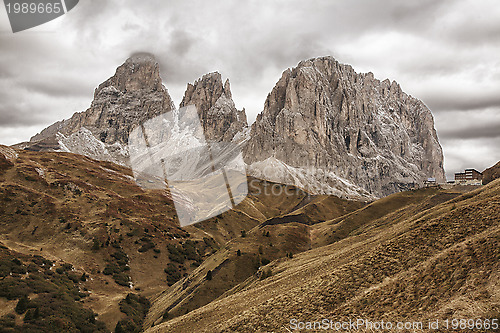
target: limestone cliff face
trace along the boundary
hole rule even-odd
[[[229,79],[223,85],[221,74],[216,72],[204,75],[193,84],[188,84],[187,88],[180,106],[181,108],[190,105],[195,105],[197,109],[206,139],[219,142],[224,141],[228,142],[232,140],[236,134],[248,126],[245,110],[240,111],[236,109],[231,93]]]
[[[313,192],[327,192],[331,190],[347,196],[367,196],[364,191],[379,197],[408,188],[410,183],[420,183],[428,177],[434,177],[439,181],[445,181],[442,150],[438,141],[431,112],[421,101],[404,93],[396,82],[380,81],[374,78],[372,73],[358,74],[348,65],[340,64],[331,57],[323,57],[300,62],[296,68],[286,70],[266,100],[263,112],[258,117],[252,127],[249,140],[244,150],[245,159],[254,175],[278,181],[295,183],[304,187],[310,186]],[[354,186],[348,191],[342,190],[343,182]]]
[[[132,127],[156,116],[174,109],[174,105],[166,89],[162,84],[159,72],[159,65],[152,56],[145,54],[139,54],[127,59],[125,63],[117,68],[115,75],[99,85],[94,94],[94,98],[89,109],[84,112],[76,113],[69,119],[55,123],[31,139],[28,149],[41,150],[60,150],[83,154],[93,158],[126,164],[128,135]]]

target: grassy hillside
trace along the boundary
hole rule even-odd
[[[261,268],[270,271],[265,276],[254,274],[229,293],[205,306],[152,327],[146,332],[254,332],[285,331],[293,318],[303,321],[312,321],[327,318],[335,321],[362,318],[370,318],[387,321],[425,321],[429,319],[480,318],[500,318],[500,179],[486,186],[467,193],[430,189],[398,194],[382,199],[345,217],[311,226],[321,232],[311,232],[311,243],[319,246],[287,258],[280,258]],[[348,219],[354,223],[354,227],[344,222]],[[316,234],[321,240],[315,242]]]
[[[70,263],[62,263],[56,264],[40,255],[25,255],[11,250],[0,244],[0,297],[4,299],[0,316],[0,332],[53,332],[57,331],[78,332],[107,332],[105,323],[96,319],[97,314],[84,307],[83,303],[90,295],[86,286],[89,277],[84,272],[76,270]]]
[[[59,265],[66,262],[88,276],[85,286],[90,293],[82,302],[83,306],[97,314],[110,330],[127,317],[120,305],[130,292],[151,299],[180,280],[204,270],[219,258],[230,259],[231,265],[225,264],[217,270],[214,266],[214,282],[224,275],[228,282],[208,293],[194,302],[186,300],[178,309],[177,314],[184,313],[211,301],[255,273],[259,255],[266,261],[285,256],[290,251],[303,251],[307,245],[298,245],[293,242],[296,231],[288,226],[276,227],[275,246],[271,246],[268,237],[261,244],[262,233],[252,231],[271,217],[287,214],[311,203],[330,199],[311,196],[295,187],[249,179],[250,195],[234,209],[204,222],[183,229],[179,228],[173,204],[168,191],[143,190],[135,184],[130,169],[107,162],[96,161],[80,155],[65,153],[43,153],[17,150],[0,145],[0,241],[9,249],[21,254],[41,256]],[[340,199],[313,219],[317,221],[357,209],[358,203]],[[237,250],[225,244],[233,239],[241,238],[242,231],[247,232],[247,246],[241,246],[242,255],[235,258]],[[202,263],[216,252],[212,261]],[[259,254],[259,247],[263,245],[264,255]],[[245,259],[254,263],[247,267]],[[227,250],[230,255],[219,255]],[[297,227],[305,233],[302,226]]]

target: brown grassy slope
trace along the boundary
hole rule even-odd
[[[274,183],[248,177],[249,187],[248,185],[249,195],[239,204],[235,208],[220,215],[194,225],[186,227],[183,229],[194,235],[199,235],[206,233],[218,241],[219,244],[223,244],[232,239],[240,236],[242,230],[248,231],[266,220],[277,215],[289,213],[299,205],[310,200],[311,196],[307,193],[293,186]],[[274,193],[270,188],[274,187]]]
[[[358,210],[351,213],[314,226],[311,231],[313,238],[313,247],[317,247],[327,245],[345,238],[350,235],[363,232],[367,226],[371,227],[382,223],[389,223],[394,220],[400,220],[409,218],[427,210],[443,202],[445,202],[471,190],[469,187],[457,186],[447,190],[443,190],[436,188],[426,188],[404,192],[396,193],[384,198],[378,200]]]
[[[273,271],[273,276],[261,281],[254,276],[245,282],[246,288],[236,294],[220,299],[192,312],[154,327],[146,332],[255,332],[284,331],[292,318],[306,321],[327,318],[334,320],[363,317],[387,320],[423,320],[429,318],[498,318],[500,305],[500,179],[489,185],[438,205],[416,215],[408,217],[402,214],[400,219],[376,220],[361,233],[350,235],[332,244],[299,254],[292,259],[276,261],[267,266]]]
[[[42,153],[12,150],[1,146],[0,166],[0,238],[7,247],[26,254],[39,254],[55,261],[64,261],[89,274],[92,280],[88,287],[94,294],[84,301],[113,328],[120,316],[116,302],[131,290],[127,287],[117,285],[111,275],[103,275],[102,271],[109,262],[114,260],[111,256],[120,246],[129,257],[130,275],[135,286],[147,293],[153,293],[167,286],[161,262],[168,261],[167,252],[159,253],[155,259],[152,251],[141,253],[137,251],[143,244],[143,237],[150,238],[157,248],[163,248],[174,238],[188,237],[187,233],[176,226],[172,202],[166,193],[145,191],[136,186],[130,176],[130,170],[110,163],[95,161],[79,155],[60,153]],[[96,251],[91,250],[95,238],[102,247]]]
[[[235,221],[230,221],[233,231],[232,239],[219,251],[207,260],[197,269],[170,288],[154,299],[153,305],[145,323],[146,327],[161,322],[166,311],[169,319],[184,314],[209,303],[219,297],[238,291],[238,285],[254,274],[258,273],[259,267],[270,261],[307,250],[311,248],[310,228],[306,224],[312,224],[340,216],[353,211],[366,204],[330,196],[312,196],[293,186],[278,184],[265,181],[260,181],[250,178],[249,184],[250,196],[232,212],[227,212],[228,216],[235,216]],[[259,207],[259,211],[268,218],[260,225],[246,232],[246,237],[241,237],[241,233],[234,235],[234,227],[239,225],[237,214],[247,213],[250,205],[254,207]],[[216,219],[215,223],[209,221],[196,224],[192,229],[201,229],[213,235],[217,235],[218,230],[228,230],[229,226],[225,226],[221,229],[215,229],[229,222]],[[213,272],[212,280],[207,280],[206,275],[209,270]],[[307,221],[296,217],[307,216]],[[287,218],[286,223],[280,221]],[[280,215],[273,218],[274,214]],[[237,255],[239,249],[241,254]]]
[[[93,295],[84,301],[112,328],[122,315],[118,310],[118,302],[131,289],[116,284],[112,275],[104,275],[103,271],[110,262],[117,262],[112,256],[120,247],[128,257],[130,270],[126,272],[132,279],[133,286],[145,295],[150,296],[167,288],[168,282],[164,270],[172,261],[167,245],[175,245],[182,249],[190,239],[196,243],[196,260],[186,258],[187,254],[181,254],[182,263],[175,263],[175,268],[181,275],[187,275],[216,249],[216,243],[223,244],[232,238],[240,236],[241,230],[250,230],[275,214],[286,214],[307,203],[310,198],[307,193],[293,187],[251,179],[250,195],[235,209],[202,223],[183,229],[178,228],[174,208],[168,193],[141,189],[132,179],[130,169],[107,162],[96,161],[83,156],[67,153],[45,153],[17,150],[0,145],[0,240],[10,248],[26,254],[40,254],[52,260],[68,262],[92,277],[88,287]],[[277,186],[283,195],[274,195],[265,189],[270,186]],[[97,250],[91,250],[95,239],[102,246]],[[237,281],[244,280],[248,275],[240,277]],[[212,237],[218,242],[209,242]],[[146,247],[152,248],[141,252]],[[295,195],[284,195],[291,192]]]
[[[145,326],[149,327],[154,324],[159,324],[164,320],[164,316],[167,311],[169,319],[182,315],[207,304],[224,294],[254,274],[261,274],[263,271],[258,272],[260,267],[276,259],[285,257],[289,253],[299,253],[311,248],[309,230],[309,226],[297,223],[287,223],[289,224],[267,226],[261,229],[255,228],[248,232],[245,237],[232,240],[216,253],[202,263],[203,264],[190,274],[152,300],[153,305],[145,321]],[[211,271],[212,278],[208,281],[207,276],[208,271]]]
[[[334,196],[324,195],[318,195],[316,196],[311,196],[300,203],[293,211],[270,218],[265,221],[264,225],[282,224],[292,222],[297,222],[310,225],[318,223],[348,214],[361,208],[367,204],[363,202],[342,199]]]
[[[493,166],[483,171],[483,184],[485,184],[485,185],[494,180],[500,178],[500,161]]]

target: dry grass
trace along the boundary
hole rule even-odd
[[[367,221],[347,230],[330,245],[322,246],[297,255],[292,259],[278,260],[267,266],[274,272],[271,277],[261,280],[254,276],[250,277],[239,291],[180,317],[151,328],[146,332],[276,332],[285,331],[291,318],[307,321],[325,318],[339,320],[366,316],[382,320],[425,320],[431,318],[447,319],[469,317],[476,318],[498,316],[500,288],[499,284],[500,254],[500,180],[487,186],[445,202],[451,196],[449,192],[431,191],[398,195],[382,199],[380,210],[352,213],[353,221]],[[338,234],[338,228],[330,221],[320,226],[324,232],[330,225],[333,234]],[[353,217],[358,213],[364,215],[363,219]]]

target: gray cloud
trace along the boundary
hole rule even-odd
[[[482,125],[477,125],[473,124],[472,126],[462,129],[456,129],[452,128],[443,130],[440,131],[440,138],[445,140],[450,139],[470,139],[479,138],[483,139],[494,138],[500,138],[500,122],[495,122]]]

